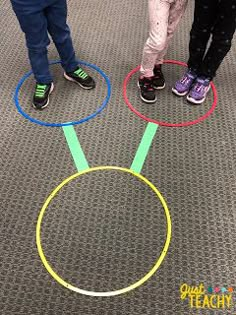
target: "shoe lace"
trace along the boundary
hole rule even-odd
[[[148,81],[147,80],[144,84],[145,89],[148,91],[154,91],[154,88],[152,86],[151,79],[150,82]]]
[[[35,92],[35,96],[40,98],[44,97],[47,86],[48,85],[37,84],[36,87]]]
[[[184,85],[188,85],[191,79],[191,77],[186,74],[181,78],[180,83]]]
[[[203,80],[199,80],[198,82],[197,80],[194,86],[194,90],[199,93],[200,92],[204,91],[206,88],[207,87],[206,84],[208,81],[206,82]]]
[[[74,70],[74,74],[79,77],[83,79],[85,79],[89,76],[88,75],[83,69],[79,68],[75,71]]]
[[[200,92],[204,89],[204,87],[201,83],[197,82],[194,86],[194,90],[199,93]]]

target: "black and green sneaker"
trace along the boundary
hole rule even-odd
[[[82,68],[78,67],[75,71],[68,73],[64,72],[64,77],[68,80],[74,82],[78,84],[84,89],[91,89],[95,88],[95,82],[92,77],[89,76]]]
[[[36,83],[35,92],[34,91],[33,102],[33,107],[36,109],[40,110],[46,107],[49,103],[49,96],[52,92],[54,88],[54,87],[53,83],[47,84],[42,84]]]

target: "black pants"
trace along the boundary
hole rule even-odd
[[[190,55],[188,63],[189,68],[195,71],[199,75],[210,77],[212,79],[216,74],[216,72],[224,58],[231,48],[232,40],[236,27],[236,0],[195,0],[195,5],[194,20],[190,36],[190,42],[189,47]],[[209,48],[207,49],[209,40],[212,34],[211,42]]]

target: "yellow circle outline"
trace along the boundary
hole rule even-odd
[[[100,167],[95,167],[84,170],[73,175],[64,180],[61,184],[56,187],[46,200],[41,210],[37,221],[36,232],[36,242],[39,255],[46,269],[49,273],[58,283],[67,288],[73,291],[84,295],[102,297],[106,297],[119,295],[128,292],[137,288],[145,283],[157,270],[160,266],[166,255],[170,244],[171,238],[171,219],[169,211],[166,203],[160,192],[158,190],[150,181],[140,174],[133,171],[133,170],[125,168],[113,166],[98,166]],[[142,278],[138,281],[131,285],[125,288],[113,291],[103,292],[88,291],[86,290],[80,289],[68,283],[61,278],[54,271],[47,261],[42,249],[41,240],[41,225],[44,214],[48,206],[51,201],[62,187],[63,187],[72,180],[84,174],[85,174],[101,170],[116,170],[132,174],[134,176],[148,185],[155,193],[159,199],[165,211],[167,226],[166,240],[161,254],[155,264],[149,272]]]

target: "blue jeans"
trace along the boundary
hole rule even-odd
[[[76,59],[69,28],[66,22],[67,16],[67,5],[66,0],[11,0],[14,11],[20,24],[22,30],[25,34],[27,48],[32,69],[35,78],[38,83],[45,84],[51,83],[53,80],[49,68],[49,63],[47,53],[47,46],[51,43],[48,34],[49,33],[57,49],[62,62],[62,66],[66,72],[71,72],[75,70],[78,65],[78,63]]]

